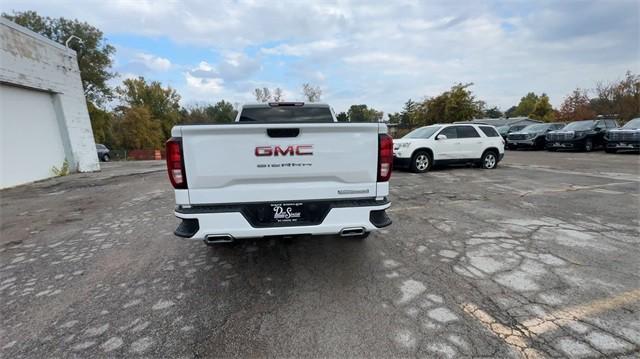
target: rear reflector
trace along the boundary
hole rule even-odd
[[[182,143],[181,138],[171,137],[166,143],[166,157],[168,174],[172,185],[175,189],[187,189],[187,181],[185,171],[182,149]]]
[[[387,134],[379,134],[379,146],[378,167],[377,182],[385,182],[389,180],[392,172],[393,162],[393,141],[391,137]]]

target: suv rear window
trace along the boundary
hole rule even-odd
[[[484,126],[479,126],[479,127],[484,134],[488,137],[498,137],[500,136],[496,130],[492,127]]]
[[[319,123],[334,122],[331,112],[329,107],[315,107],[293,106],[279,106],[275,107],[251,107],[243,108],[238,122],[308,122]]]
[[[470,126],[457,126],[457,132],[458,138],[471,138],[480,137],[480,136],[474,128]]]

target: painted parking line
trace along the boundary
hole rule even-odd
[[[574,322],[600,313],[619,308],[632,303],[640,302],[640,288],[611,297],[597,300],[584,304],[574,306],[553,312],[540,318],[531,318],[515,326],[510,326],[500,322],[488,313],[472,303],[466,303],[462,305],[463,311],[480,322],[486,328],[518,352],[525,358],[544,358],[544,354],[531,347],[531,339],[550,331],[556,330],[561,326],[565,326]]]

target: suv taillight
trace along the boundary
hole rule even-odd
[[[393,162],[393,142],[392,137],[387,134],[379,134],[379,144],[378,165],[377,182],[385,182],[389,180],[392,172]]]
[[[182,154],[182,143],[181,138],[171,137],[166,143],[166,158],[168,174],[172,185],[175,189],[187,189],[187,183],[183,157]]]

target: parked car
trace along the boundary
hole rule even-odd
[[[620,150],[631,150],[640,151],[640,118],[636,118],[631,120],[621,127],[609,130],[605,136],[606,142],[606,152],[610,153],[614,153]]]
[[[595,119],[593,120],[587,120],[571,122],[562,129],[548,132],[546,138],[546,148],[550,151],[555,151],[559,149],[568,149],[583,150],[588,152],[598,148],[603,148],[605,144],[604,136],[607,129],[618,128],[617,122],[612,119]]]
[[[514,125],[506,125],[498,127],[497,126],[497,130],[502,137],[505,141],[505,144],[507,139],[507,138],[510,133],[519,131],[523,129],[529,125],[530,124],[516,124]]]
[[[551,131],[560,129],[564,127],[565,123],[543,123],[541,124],[537,124],[529,125],[518,131],[509,133],[507,137],[507,148],[510,149],[524,148],[541,149],[545,149],[546,145],[546,134]]]
[[[394,148],[394,166],[405,168],[417,173],[425,172],[431,169],[433,165],[476,162],[486,169],[494,169],[504,156],[504,142],[494,126],[486,125],[464,124],[438,124],[419,128],[409,133],[402,138],[395,141]]]
[[[183,221],[174,232],[176,236],[204,241],[208,245],[235,241],[239,238],[302,235],[337,235],[365,238],[369,233],[392,224],[385,211],[390,205],[388,196],[393,157],[393,142],[384,123],[338,123],[330,107],[326,104],[277,102],[242,106],[234,124],[199,125],[174,126],[166,147],[168,175],[174,189],[176,205],[174,215]]]
[[[110,155],[110,150],[105,145],[101,144],[96,144],[96,148],[97,154],[99,160],[105,162],[109,162],[111,158]]]

